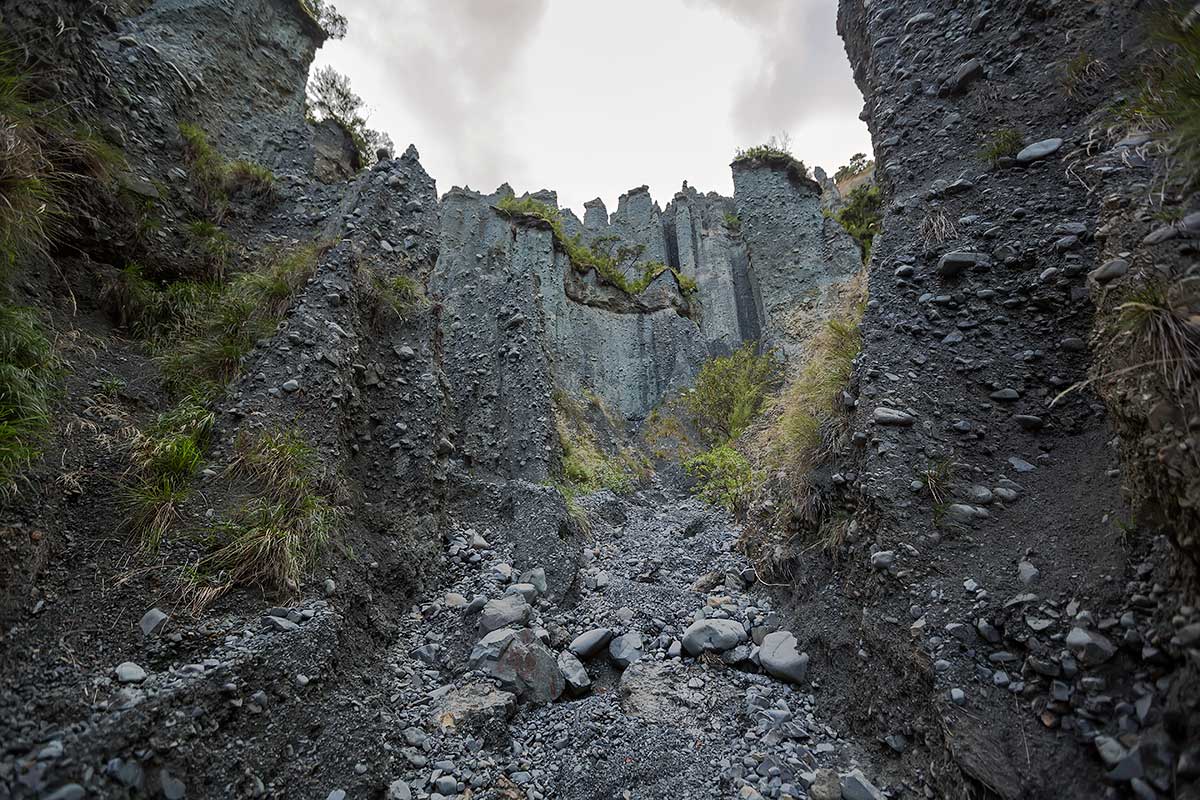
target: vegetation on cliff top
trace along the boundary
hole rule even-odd
[[[760,162],[786,168],[789,176],[793,178],[811,180],[808,169],[804,163],[793,155],[790,148],[790,136],[785,133],[778,137],[772,136],[764,143],[758,145],[736,149],[733,163]]]
[[[670,271],[675,276],[682,294],[689,295],[698,289],[694,280],[684,275],[677,270],[660,262],[643,262],[639,265],[641,276],[631,282],[620,268],[633,252],[620,248],[615,256],[610,253],[607,247],[609,239],[598,239],[589,245],[584,243],[580,234],[568,237],[559,211],[530,197],[519,198],[509,195],[501,198],[495,209],[508,217],[529,216],[549,223],[556,243],[568,257],[572,266],[582,274],[594,269],[602,280],[630,295],[640,294],[663,272]]]
[[[310,77],[307,87],[306,114],[313,121],[332,120],[352,139],[357,157],[356,169],[362,169],[374,163],[378,151],[384,150],[390,153],[394,151],[393,143],[388,134],[369,128],[362,98],[353,91],[350,85],[349,78],[331,67],[326,66],[315,70]]]

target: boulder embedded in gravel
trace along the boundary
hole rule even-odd
[[[565,679],[568,693],[575,697],[586,693],[591,687],[591,679],[579,658],[569,651],[563,651],[558,654],[557,659],[558,666]]]
[[[1066,646],[1079,661],[1086,666],[1101,664],[1112,658],[1116,652],[1116,647],[1102,634],[1078,627],[1073,627],[1066,639]]]
[[[515,628],[502,628],[490,632],[480,639],[473,648],[469,657],[469,663],[472,668],[481,669],[489,669],[489,663],[498,659],[509,639],[519,631]]]
[[[1057,152],[1064,145],[1064,140],[1060,138],[1052,138],[1040,141],[1027,146],[1018,153],[1016,158],[1019,163],[1026,164],[1044,158]]]
[[[581,659],[587,659],[592,657],[602,650],[613,638],[613,630],[606,628],[595,628],[575,637],[568,646],[568,650]]]
[[[146,679],[147,675],[144,669],[134,662],[123,662],[116,667],[114,671],[117,681],[121,683],[141,683]]]
[[[489,601],[485,604],[480,614],[479,627],[482,632],[489,632],[516,625],[522,625],[528,621],[532,613],[532,609],[524,597],[519,594],[510,594]]]
[[[1124,259],[1116,258],[1106,262],[1100,267],[1090,272],[1089,277],[1098,283],[1105,283],[1115,279],[1124,275],[1128,272],[1130,265],[1128,261]]]
[[[517,706],[516,696],[511,692],[499,690],[486,683],[476,683],[453,689],[438,701],[430,713],[434,724],[445,730],[499,730],[516,714]]]
[[[814,779],[808,789],[809,800],[841,800],[842,794],[840,782],[837,773],[829,769],[818,769],[815,773]]]
[[[408,783],[402,779],[397,779],[389,785],[386,796],[386,800],[412,800],[412,792]]]
[[[565,679],[554,654],[538,638],[533,630],[524,629],[511,636],[502,647],[499,657],[489,665],[488,672],[506,688],[517,693],[524,700],[531,703],[549,703],[559,698],[565,690]]]
[[[841,800],[887,800],[886,796],[869,781],[860,770],[855,769],[840,778]]]
[[[747,634],[741,623],[728,619],[705,619],[693,623],[685,630],[682,639],[684,649],[690,656],[697,656],[706,651],[723,652],[732,649],[747,639]]]
[[[777,678],[799,684],[805,680],[809,663],[809,656],[798,649],[796,637],[790,631],[777,631],[768,634],[764,637],[759,654],[760,663],[767,672]]]
[[[967,251],[958,251],[944,254],[938,262],[937,271],[941,276],[952,277],[978,265],[984,265],[990,262],[990,258],[986,254]]]
[[[614,638],[609,645],[609,655],[613,662],[621,668],[626,668],[641,658],[644,653],[644,643],[640,633],[632,632]]]
[[[168,615],[157,608],[152,608],[145,613],[139,622],[139,626],[144,636],[148,637],[156,635],[160,632],[168,619]]]
[[[885,407],[876,407],[873,412],[873,418],[876,423],[881,425],[892,426],[907,427],[914,424],[915,418],[911,415],[901,411]]]
[[[539,594],[545,594],[547,590],[547,579],[545,570],[539,567],[523,572],[519,577],[520,583],[533,585]]]

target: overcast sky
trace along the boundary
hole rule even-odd
[[[733,192],[728,165],[736,149],[787,131],[796,157],[831,172],[857,152],[870,153],[869,135],[858,114],[863,104],[835,27],[836,0],[335,0],[350,22],[346,39],[327,43],[316,60],[345,72],[368,106],[371,126],[389,133],[401,152],[411,141],[442,193],[459,184],[488,193],[505,180],[519,192],[554,188],[561,202],[582,215],[583,202],[599,195],[613,211],[619,194],[645,183],[664,205],[686,180],[701,191]]]

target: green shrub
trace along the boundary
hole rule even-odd
[[[1022,148],[1023,144],[1023,135],[1016,129],[1002,129],[993,133],[980,151],[980,157],[992,166],[996,166],[1002,158],[1015,158]]]
[[[850,192],[845,206],[837,212],[836,219],[851,236],[859,243],[863,256],[863,263],[868,263],[874,238],[881,231],[881,220],[882,200],[879,186],[874,184],[861,184]]]
[[[868,171],[874,167],[874,161],[867,158],[866,154],[862,153],[857,153],[852,156],[849,163],[839,168],[835,173],[833,178],[836,184],[858,176]]]
[[[761,476],[756,474],[749,460],[731,444],[725,442],[684,462],[684,469],[697,480],[696,493],[708,503],[720,506],[732,513],[739,514],[744,511],[756,487],[761,481]]]
[[[718,445],[739,437],[759,413],[770,390],[779,377],[779,367],[770,353],[757,354],[757,343],[748,342],[729,355],[711,359],[703,365],[692,389],[685,395],[685,403],[695,425],[710,444]]]
[[[736,214],[725,213],[723,219],[725,227],[730,231],[734,233],[741,233],[742,222]]]
[[[20,474],[29,463],[40,455],[39,444],[50,424],[50,399],[57,376],[59,365],[52,343],[47,337],[35,313],[29,309],[0,305],[0,499],[10,496],[17,491]]]

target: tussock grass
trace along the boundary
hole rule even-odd
[[[1013,158],[1019,153],[1023,146],[1024,139],[1019,130],[1009,128],[995,131],[982,147],[979,154],[980,158],[992,166],[996,166],[1002,158]]]
[[[164,341],[157,356],[167,386],[174,392],[182,394],[212,390],[229,382],[239,373],[243,357],[253,348],[258,340],[270,335],[286,311],[293,297],[312,275],[323,248],[318,244],[268,252],[259,268],[239,275],[222,288],[189,307],[168,340]]]
[[[1090,51],[1082,50],[1062,65],[1062,84],[1063,90],[1067,97],[1074,97],[1077,92],[1090,86],[1098,79],[1106,74],[1107,68],[1103,61],[1096,59]]]
[[[319,557],[342,519],[322,488],[329,480],[318,454],[297,429],[276,429],[253,435],[242,433],[236,442],[237,454],[230,470],[254,483],[255,492],[230,520],[220,523],[215,530],[216,549],[200,561],[186,590],[203,605],[210,603],[225,589],[236,585],[257,587],[273,592],[295,592],[308,567]],[[195,595],[206,587],[210,589],[200,598]]]
[[[50,400],[59,367],[59,360],[35,313],[29,309],[0,304],[0,499],[6,499],[17,492],[21,473],[40,453],[39,444],[50,424],[51,415]]]
[[[755,469],[765,477],[757,487],[752,504],[756,510],[747,522],[741,545],[760,570],[770,571],[797,542],[814,542],[832,549],[846,532],[825,494],[814,487],[811,476],[814,470],[832,457],[844,446],[851,418],[839,397],[852,378],[853,364],[863,345],[859,327],[866,304],[866,268],[845,288],[839,306],[827,323],[806,342],[801,368],[787,380],[782,390],[770,400],[761,421],[749,432],[745,448]]]
[[[71,229],[72,220],[102,186],[107,187],[124,163],[122,155],[94,134],[91,129],[72,120],[62,106],[34,98],[28,77],[19,64],[14,50],[0,48],[0,279],[26,257],[48,257],[51,244]]]
[[[129,529],[138,537],[141,550],[147,553],[156,552],[164,538],[178,521],[182,504],[190,497],[192,480],[202,463],[204,449],[215,422],[215,414],[206,407],[201,397],[187,397],[171,410],[159,415],[154,424],[134,435],[130,445],[130,467],[123,496]]]
[[[234,241],[226,232],[217,225],[206,220],[196,220],[188,224],[187,231],[194,245],[205,261],[208,277],[219,282],[224,280],[227,267],[234,249]]]
[[[380,327],[389,319],[405,321],[420,311],[429,307],[430,303],[421,284],[410,276],[400,275],[389,278],[382,276],[378,271],[371,269],[368,274],[366,296],[373,326]]]
[[[1122,112],[1126,120],[1138,127],[1153,133],[1165,144],[1172,156],[1179,175],[1190,185],[1194,185],[1200,176],[1200,21],[1190,3],[1168,3],[1167,9],[1152,20],[1150,27],[1151,40],[1155,45],[1144,69],[1143,87]]]
[[[673,273],[683,294],[687,295],[696,291],[697,287],[694,281],[673,268],[658,262],[649,262],[641,264],[641,276],[631,282],[621,269],[621,264],[636,251],[620,249],[615,257],[608,252],[606,237],[597,240],[590,246],[584,243],[580,234],[568,237],[559,211],[530,197],[518,199],[510,195],[500,199],[495,207],[498,212],[510,218],[517,218],[524,216],[537,218],[549,224],[556,243],[568,257],[573,269],[582,273],[594,270],[604,282],[630,295],[636,295],[644,291],[656,277],[666,271]]]
[[[231,197],[241,192],[255,202],[269,202],[275,198],[275,179],[273,173],[264,167],[244,160],[228,162],[209,141],[207,133],[195,124],[185,122],[179,124],[178,129],[183,141],[184,155],[188,165],[189,179],[200,206],[213,220],[219,222],[228,213]]]
[[[1169,282],[1147,283],[1133,290],[1116,308],[1119,329],[1133,336],[1134,345],[1139,351],[1138,359],[1156,371],[1163,384],[1177,397],[1196,388],[1200,376],[1200,325],[1190,316],[1189,307],[1200,306],[1200,279],[1193,278]]]

